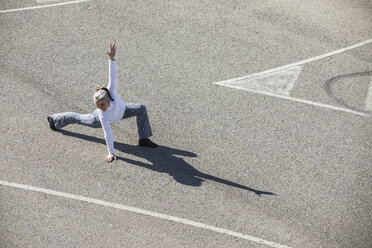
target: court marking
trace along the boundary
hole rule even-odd
[[[367,40],[350,46],[321,55],[293,63],[282,66],[267,70],[241,77],[239,77],[227,80],[220,82],[233,82],[241,80],[243,80],[255,77],[262,75],[271,73],[283,70],[290,68],[308,63],[328,57],[350,50],[372,43],[372,39]]]
[[[37,3],[44,3],[53,2],[57,2],[61,0],[36,0]]]
[[[95,204],[107,207],[109,207],[134,213],[144,215],[182,224],[191,226],[235,237],[247,240],[265,245],[272,247],[279,248],[290,248],[290,247],[255,237],[241,233],[201,223],[186,219],[168,215],[150,211],[124,205],[87,197],[51,190],[49,189],[36,187],[27,185],[9,182],[0,180],[0,185],[31,191],[42,193],[49,195],[61,197]]]
[[[268,92],[255,90],[233,85],[226,85],[218,83],[214,83],[225,87],[227,87],[242,90],[263,95],[289,100],[315,106],[334,110],[357,115],[365,117],[371,117],[372,115],[368,113],[355,111],[350,109],[335,106],[316,102],[302,99],[278,94]]]
[[[280,71],[257,76],[252,78],[237,81],[229,83],[228,85],[237,86],[252,90],[267,92],[271,92],[271,93],[289,96],[291,91],[295,84],[300,74],[302,69],[302,65],[300,66],[296,66]]]
[[[299,66],[328,57],[363,46],[368,44],[372,42],[372,39],[370,39],[365,41],[334,51],[321,55],[293,63],[267,70],[251,74],[244,76],[217,82],[212,83],[216,85],[247,91],[254,93],[265,95],[293,101],[330,109],[358,115],[366,117],[371,117],[371,115],[363,112],[354,111],[349,109],[311,101],[292,97],[260,90],[250,89],[238,86],[233,84],[238,84],[239,81],[243,81],[272,74],[278,72],[292,69],[293,68]]]
[[[79,3],[90,1],[92,0],[75,0],[77,1],[72,1],[68,2],[58,3],[46,5],[35,6],[22,8],[14,9],[4,10],[0,10],[0,13],[5,13],[14,12],[30,10],[37,9],[52,7],[67,5]]]
[[[367,93],[366,101],[365,110],[367,111],[371,111],[372,113],[372,78],[371,76],[370,82],[369,89]]]

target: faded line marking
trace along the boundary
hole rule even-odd
[[[0,185],[21,189],[42,193],[55,196],[77,200],[85,202],[92,203],[103,206],[114,208],[138,214],[149,216],[165,220],[179,223],[211,231],[224,234],[258,243],[272,247],[279,248],[290,248],[290,247],[269,241],[258,238],[229,230],[193,221],[164,214],[154,212],[137,208],[114,203],[87,197],[56,191],[48,189],[31,186],[27,185],[8,182],[0,180]]]
[[[372,113],[372,78],[371,76],[370,82],[369,89],[367,93],[366,101],[366,105],[365,110],[367,111],[371,111]]]
[[[54,4],[46,5],[37,6],[29,7],[14,9],[4,10],[0,10],[0,13],[4,13],[15,12],[29,10],[45,8],[52,7],[67,5],[72,4],[80,3],[90,1],[92,0],[75,0],[77,1],[72,1],[68,2],[58,3]]]
[[[363,112],[359,112],[348,109],[320,103],[302,99],[292,97],[254,89],[249,89],[242,87],[238,86],[239,82],[271,74],[282,71],[288,70],[301,65],[318,60],[341,53],[350,50],[363,46],[372,42],[372,39],[370,39],[365,41],[337,50],[321,55],[300,61],[295,63],[289,64],[275,68],[248,75],[218,82],[214,82],[213,84],[236,89],[243,90],[251,92],[270,96],[288,100],[299,102],[316,106],[344,112],[358,115],[366,117],[371,117],[371,115]]]
[[[270,92],[276,94],[284,95],[289,96],[291,91],[295,84],[302,70],[302,66],[295,66],[289,69],[257,76],[252,78],[237,81],[229,83],[230,85],[235,86],[243,87],[247,89],[259,91],[264,92]]]
[[[267,74],[268,74],[279,71],[288,69],[297,66],[301,65],[318,60],[331,56],[350,50],[354,49],[372,42],[372,39],[371,39],[349,46],[345,48],[334,51],[321,55],[307,59],[301,61],[271,69],[267,70],[241,77],[239,77],[223,81],[221,82],[230,83],[237,81],[248,79],[262,75]]]
[[[320,107],[334,110],[353,114],[365,117],[371,117],[371,115],[367,113],[361,112],[356,111],[345,108],[320,103],[302,99],[292,97],[273,93],[262,91],[253,90],[238,86],[230,85],[231,84],[226,84],[223,82],[216,82],[218,83],[214,83],[214,84],[226,87],[242,90],[248,91],[254,93],[260,94],[283,99],[289,100],[302,103],[316,106]]]
[[[53,2],[57,2],[61,0],[36,0],[37,3],[44,3]]]

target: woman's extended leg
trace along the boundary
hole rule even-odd
[[[137,104],[129,103],[130,104],[126,104],[126,107],[123,119],[129,118],[135,116],[137,117],[137,123],[139,139],[143,139],[152,136],[152,132],[149,121],[146,108],[145,106],[141,104]]]
[[[144,105],[140,104],[136,104],[130,103],[131,104],[126,104],[126,107],[123,119],[129,118],[135,116],[137,117],[137,124],[139,140],[139,145],[154,148],[158,147],[158,145],[147,138],[151,136],[152,136],[152,131],[150,125],[149,119],[147,113],[146,107]]]
[[[78,124],[87,126],[89,127],[98,128],[102,127],[98,116],[98,113],[99,112],[95,111],[91,114],[80,114],[72,112],[68,112],[55,114],[48,116],[48,122],[49,120],[50,116],[52,120],[56,129],[59,129],[67,125],[72,124]]]

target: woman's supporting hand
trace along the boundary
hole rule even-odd
[[[113,160],[117,160],[117,157],[115,155],[111,154],[109,155],[105,158],[105,161],[109,163],[113,161]]]
[[[117,47],[115,43],[112,45],[112,43],[110,43],[110,51],[107,52],[107,54],[110,58],[111,60],[115,60],[114,59],[116,52]]]

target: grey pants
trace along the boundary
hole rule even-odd
[[[77,124],[84,125],[89,127],[98,128],[102,128],[99,118],[98,114],[98,110],[96,110],[91,114],[80,114],[72,112],[68,112],[51,115],[53,119],[56,128],[59,129],[67,125],[72,124]],[[138,135],[140,139],[145,138],[152,136],[152,132],[149,121],[146,108],[143,104],[135,104],[131,103],[126,105],[126,109],[124,115],[122,119],[124,119],[136,116],[137,118]]]

